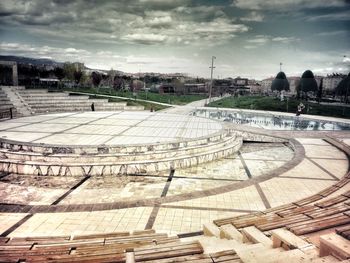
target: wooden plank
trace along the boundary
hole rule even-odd
[[[243,238],[242,234],[231,224],[226,224],[228,225],[222,225],[220,228],[220,238],[232,239],[238,241],[238,242],[242,242]]]
[[[313,219],[309,218],[310,220],[298,222],[288,224],[288,227],[296,227],[306,225],[310,223],[311,222],[320,222],[326,219],[327,218],[321,218]],[[333,216],[328,216],[327,219],[335,219],[340,218],[338,217],[344,218],[344,214],[342,213],[338,213],[340,214],[331,215]]]
[[[156,234],[140,235],[121,237],[113,237],[107,238],[105,239],[105,243],[109,244],[112,243],[131,243],[133,242],[152,241],[154,240],[156,242],[163,239],[167,239],[168,237],[168,235],[164,233],[162,234]]]
[[[336,258],[332,256],[326,256],[324,257],[320,257],[313,260],[312,259],[312,263],[340,263],[340,261]]]
[[[324,197],[326,197],[333,193],[334,192],[340,189],[337,188],[339,187],[331,186],[319,192],[318,194]]]
[[[272,245],[272,240],[265,235],[259,230],[255,227],[254,226],[250,226],[242,229],[243,241],[244,242],[250,241],[251,242],[256,243],[260,243],[264,245],[264,246],[271,247]]]
[[[276,220],[271,220],[270,222],[262,224],[257,224],[256,226],[259,230],[264,231],[266,231],[279,228],[284,227],[287,225],[292,224],[298,222],[302,222],[310,220],[311,219],[307,216],[302,214],[300,215],[292,216],[284,218],[280,218]]]
[[[301,214],[307,212],[315,211],[320,210],[320,208],[313,205],[306,205],[308,206],[297,207],[293,209],[288,210],[279,212],[277,214],[282,217],[292,216],[294,215]]]
[[[331,255],[333,255],[343,260],[348,259],[350,258],[350,241],[349,241],[334,233],[326,235],[320,236],[320,255],[321,257]]]
[[[339,226],[341,225],[350,223],[350,219],[348,216],[342,215],[344,216],[340,216],[337,218],[321,218],[320,221],[310,220],[307,224],[299,226],[293,227],[291,227],[287,226],[288,229],[297,235],[301,235],[310,233],[315,232],[326,229]]]
[[[287,204],[271,208],[267,209],[263,211],[264,214],[275,213],[277,213],[290,210],[297,207],[297,206],[291,203],[289,204]]]
[[[146,248],[138,248],[134,250],[136,262],[143,261],[155,260],[159,259],[177,257],[198,254],[203,254],[203,249],[199,242],[184,242],[175,246],[171,245],[159,245]]]
[[[283,245],[285,245],[290,249],[294,249],[298,248],[299,249],[307,247],[312,245],[289,231],[285,229],[279,228],[281,229],[276,229],[271,231],[273,243],[273,248],[280,247],[286,247]]]
[[[348,183],[350,182],[350,178],[343,177],[339,182],[333,185],[334,186],[340,188],[344,186]]]
[[[68,241],[70,238],[70,236],[51,236],[53,237],[47,236],[39,236],[35,237],[13,237],[8,243],[14,244],[17,243],[21,243],[23,244],[27,242],[27,243],[40,242],[51,242],[51,243]]]
[[[342,204],[338,205],[336,205],[331,207],[325,208],[327,209],[322,209],[318,211],[313,212],[309,212],[305,213],[307,215],[313,218],[317,218],[330,216],[336,214],[350,210],[350,206]]]
[[[211,258],[214,263],[229,262],[241,262],[240,258],[239,257],[234,250],[227,250],[218,252],[215,253],[211,253],[209,254]]]
[[[245,220],[253,218],[257,218],[256,217],[264,214],[261,212],[257,212],[255,213],[247,214],[238,216],[225,218],[219,219],[212,221],[218,226],[224,225],[226,224],[230,224],[234,221],[243,219],[244,220]]]
[[[177,236],[173,236],[171,237],[163,238],[155,240],[155,243],[159,245],[160,244],[172,243],[176,242],[180,242],[180,238]]]
[[[0,237],[0,244],[8,243],[7,242],[11,239],[8,237]]]
[[[315,205],[319,207],[324,208],[331,206],[332,206],[339,203],[347,200],[348,198],[348,197],[340,195],[339,196],[332,198],[319,202],[315,203]]]
[[[112,253],[110,254],[89,255],[83,256],[78,256],[72,255],[64,256],[42,257],[38,257],[28,258],[26,259],[30,262],[54,262],[58,263],[67,262],[78,262],[91,263],[100,262],[98,263],[107,262],[124,263],[125,261],[125,257],[124,253],[122,254]]]
[[[344,225],[346,226],[339,227],[335,230],[337,234],[338,233],[339,234],[346,231],[350,230],[350,224],[348,225]]]
[[[248,245],[247,245],[235,248],[235,251],[242,262],[249,263],[258,262],[260,261],[256,261],[260,258],[256,255],[257,252],[266,251],[267,248],[262,244],[260,243],[256,243],[258,244]]]
[[[221,238],[220,237],[220,230],[218,226],[217,226],[213,223],[210,222],[208,223],[203,224],[203,232],[205,236],[213,236]]]
[[[132,235],[141,235],[154,234],[156,233],[154,229],[148,229],[144,230],[134,230],[132,233]]]
[[[275,214],[268,214],[266,215],[265,215],[254,217],[247,219],[241,219],[232,221],[232,223],[235,227],[239,229],[240,228],[252,226],[254,225],[266,223],[280,219],[281,219],[281,217]]]
[[[185,262],[204,263],[214,263],[209,255],[201,254],[196,254],[198,255],[193,255],[177,257],[168,258],[153,260],[147,261],[147,263],[166,263]]]
[[[305,198],[296,202],[293,202],[293,204],[300,206],[305,206],[303,205],[309,204],[313,202],[317,201],[323,198],[324,197],[318,194],[316,194],[307,198]]]
[[[131,252],[126,252],[125,255],[125,263],[135,263],[135,256],[133,251],[129,251]]]
[[[114,232],[110,233],[105,233],[97,234],[83,235],[79,235],[73,236],[72,240],[89,239],[106,238],[117,237],[121,237],[130,236],[130,233],[128,232]]]

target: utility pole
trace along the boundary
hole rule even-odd
[[[212,90],[213,84],[213,69],[215,68],[214,65],[214,59],[216,59],[215,55],[214,57],[213,55],[212,58],[211,67],[208,68],[211,68],[211,77],[210,81],[209,96],[209,104],[211,101]]]

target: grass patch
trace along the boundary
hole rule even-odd
[[[195,101],[204,99],[207,97],[204,95],[186,95],[164,94],[155,93],[151,92],[139,91],[137,94],[136,98],[146,100],[157,102],[166,103],[176,105],[183,105]],[[88,88],[77,88],[71,89],[65,88],[65,90],[74,92],[85,92],[90,93],[107,95],[123,97],[134,99],[133,92],[129,91],[116,91],[112,89],[106,88],[100,88],[98,89],[90,87]]]
[[[298,104],[301,101],[294,98],[289,98],[287,103],[287,100],[282,101],[278,98],[265,96],[249,96],[235,97],[231,96],[222,99],[211,103],[207,106],[214,107],[231,108],[248,109],[259,110],[274,111],[296,113]],[[346,107],[339,106],[325,105],[310,102],[306,101],[302,101],[306,107],[303,112],[303,114],[319,115],[326,116],[345,118],[350,118],[350,108]]]

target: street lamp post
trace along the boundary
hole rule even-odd
[[[280,62],[280,73],[282,70],[282,62]]]
[[[216,59],[216,57],[214,56],[212,56],[212,61],[210,69],[211,67],[211,77],[210,81],[209,96],[209,104],[211,101],[212,90],[213,82],[213,69],[215,68],[214,65],[214,59]]]

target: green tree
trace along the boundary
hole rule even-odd
[[[61,67],[57,67],[54,69],[54,73],[58,80],[59,78],[60,82],[65,76],[65,73],[63,68]]]
[[[348,98],[350,91],[350,74],[349,72],[348,76],[343,79],[338,85],[335,90],[336,97],[337,96],[343,97],[343,101],[346,103],[348,103]]]
[[[100,82],[101,84],[102,77],[100,73],[94,71],[93,73],[92,71],[91,78],[92,82],[95,87],[99,86]]]
[[[300,86],[301,92],[307,93],[308,92],[317,92],[318,90],[318,86],[313,74],[312,71],[308,70],[307,70],[301,75]]]
[[[276,91],[281,92],[282,90],[289,91],[290,89],[289,83],[284,72],[282,72],[282,71],[278,73],[272,83],[271,88],[272,91]]]
[[[76,84],[79,84],[82,78],[83,74],[84,73],[80,70],[75,70],[73,76],[74,74],[74,79]]]
[[[74,81],[75,80],[74,75],[75,69],[76,71],[74,64],[70,63],[71,62],[66,62],[65,64],[64,62],[63,68],[64,74],[66,79],[72,81]]]

